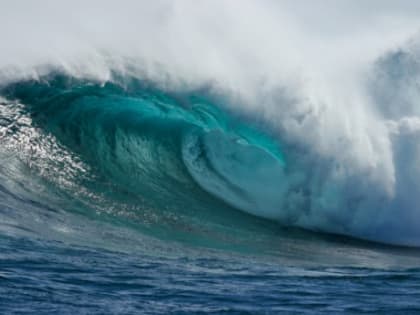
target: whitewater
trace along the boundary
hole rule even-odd
[[[419,312],[420,224],[420,5],[414,1],[250,1],[123,1],[119,3],[92,1],[0,1],[0,282],[0,311],[6,314],[41,313],[131,314],[138,313],[338,313]]]

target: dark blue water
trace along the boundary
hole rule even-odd
[[[420,253],[419,249],[386,245],[349,237],[350,232],[338,222],[330,229],[347,236],[332,235],[321,229],[303,230],[295,213],[278,209],[284,197],[279,191],[283,181],[292,181],[290,169],[297,168],[296,157],[304,152],[279,138],[256,118],[230,111],[221,96],[208,91],[167,91],[140,80],[125,78],[103,83],[73,78],[63,74],[54,73],[39,80],[18,81],[1,87],[0,124],[0,314],[217,314],[338,313],[361,314],[420,313]],[[302,213],[310,212],[311,189],[295,187],[295,194],[307,208],[300,209]],[[371,240],[373,233],[364,233]]]
[[[89,248],[54,242],[8,237],[1,237],[1,296],[0,311],[4,314],[146,314],[227,313],[236,314],[317,313],[386,314],[395,313],[414,314],[420,311],[420,270],[401,268],[335,267],[303,266],[288,266],[279,260],[246,256],[223,252],[185,249],[180,247],[173,250],[180,251],[173,257],[166,257],[162,252],[156,255],[111,251],[93,247]]]

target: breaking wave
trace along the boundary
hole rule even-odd
[[[329,121],[328,124],[341,124],[334,134],[327,134],[325,139],[319,137],[331,113],[297,113],[290,109],[291,100],[282,93],[273,93],[273,99],[286,109],[275,114],[275,120],[260,115],[220,89],[209,86],[198,88],[169,88],[150,81],[114,72],[109,80],[101,81],[87,77],[77,77],[62,70],[51,70],[41,77],[17,80],[2,85],[1,124],[2,157],[10,159],[2,167],[3,189],[19,195],[14,187],[22,185],[32,194],[42,193],[42,197],[53,200],[60,190],[60,201],[77,213],[85,208],[88,213],[105,212],[129,221],[133,219],[150,229],[167,230],[164,222],[173,221],[178,225],[207,225],[230,225],[235,219],[235,209],[289,226],[396,244],[419,245],[417,197],[419,188],[417,183],[418,139],[417,104],[407,101],[403,106],[393,107],[392,98],[382,95],[391,85],[404,95],[407,88],[418,94],[418,89],[410,86],[409,77],[386,72],[394,67],[401,69],[417,65],[406,53],[397,52],[379,61],[377,66],[380,76],[371,87],[372,97],[380,101],[383,111],[379,118],[360,128],[360,121],[352,128],[352,122]],[[16,167],[11,158],[29,167],[29,174]],[[31,191],[35,177],[43,188]]]

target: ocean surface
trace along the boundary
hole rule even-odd
[[[174,89],[116,71],[105,81],[73,75],[61,69],[50,69],[39,77],[2,81],[0,93],[0,314],[279,314],[420,314],[420,251],[417,247],[418,223],[408,211],[390,217],[387,205],[410,209],[414,194],[397,193],[397,204],[385,200],[379,188],[372,188],[369,197],[362,183],[374,184],[370,173],[324,175],[341,167],[287,138],[278,137],[278,130],[265,123],[266,119],[245,110],[233,110],[240,100],[226,97],[210,87]],[[400,54],[390,58],[394,65],[404,59]],[[410,183],[400,179],[402,190]]]

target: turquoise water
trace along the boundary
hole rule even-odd
[[[37,80],[18,81],[1,87],[0,114],[0,282],[0,312],[7,314],[36,314],[233,313],[339,313],[420,313],[420,251],[415,248],[399,247],[362,240],[374,238],[371,231],[355,234],[341,226],[341,221],[332,216],[328,224],[299,219],[303,216],[310,218],[312,196],[316,191],[300,183],[306,181],[294,171],[303,167],[299,174],[313,171],[298,159],[306,154],[252,115],[235,110],[235,105],[210,90],[168,90],[142,80],[117,76],[108,82],[99,82],[54,72]],[[291,197],[296,198],[299,211],[283,206]]]

